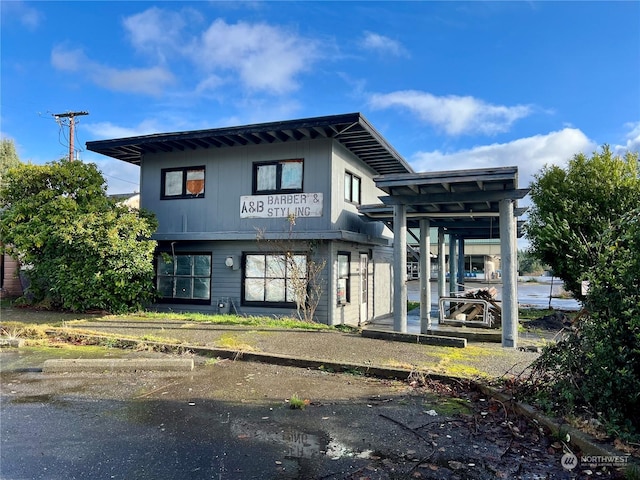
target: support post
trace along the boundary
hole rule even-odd
[[[456,236],[449,234],[449,291],[451,296],[455,295],[457,291],[457,261]]]
[[[460,236],[458,239],[458,291],[464,291],[465,287],[465,242],[464,237]]]
[[[503,286],[502,297],[502,347],[517,348],[518,307],[517,294],[517,261],[516,238],[516,220],[514,216],[514,208],[512,199],[502,199],[499,204],[500,234],[500,245]]]
[[[420,222],[420,312],[421,334],[427,334],[430,327],[431,298],[430,275],[431,277],[430,226],[430,219],[421,219]]]
[[[402,333],[407,333],[407,292],[406,279],[407,275],[406,270],[407,247],[406,238],[407,234],[406,219],[406,205],[394,205],[394,218],[393,222],[394,240],[394,263],[393,267],[394,275],[394,290],[393,295],[394,317],[394,331]]]
[[[438,294],[440,298],[446,296],[446,284],[445,286],[446,278],[446,264],[445,241],[445,235],[443,227],[439,227],[438,230]]]

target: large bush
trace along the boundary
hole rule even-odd
[[[154,298],[152,258],[157,243],[148,239],[156,229],[156,220],[150,215],[118,204],[107,196],[104,179],[95,165],[65,160],[44,165],[21,165],[8,171],[0,191],[0,201],[3,210],[0,222],[0,232],[5,249],[20,260],[30,281],[30,287],[25,296],[32,303],[76,311],[98,309],[114,312],[136,310]]]
[[[597,246],[600,255],[588,274],[590,286],[586,299],[586,314],[577,324],[567,339],[547,348],[533,366],[533,374],[527,386],[539,402],[560,413],[586,414],[598,419],[607,427],[610,433],[625,436],[640,436],[640,206],[620,217],[602,237]]]
[[[585,279],[589,268],[596,264],[602,252],[600,238],[619,217],[640,204],[640,169],[638,163],[638,153],[627,152],[624,156],[615,155],[606,144],[601,150],[593,153],[591,157],[580,154],[575,155],[564,168],[554,165],[544,167],[531,184],[531,196],[533,203],[526,229],[533,253],[542,263],[550,266],[554,273],[564,281],[565,287],[581,300],[581,281]]]

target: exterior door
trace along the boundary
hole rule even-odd
[[[359,324],[361,325],[369,320],[368,313],[368,254],[360,254],[360,293],[359,297],[360,307],[360,311]]]

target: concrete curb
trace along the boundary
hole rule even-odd
[[[584,455],[603,456],[626,456],[623,452],[614,449],[607,445],[600,443],[593,437],[567,424],[560,424],[548,417],[532,406],[527,404],[515,401],[511,396],[486,385],[481,384],[477,384],[478,388],[485,394],[513,407],[514,411],[519,414],[530,418],[539,424],[549,429],[555,436],[564,437],[567,433],[570,439],[569,443],[579,449]]]
[[[174,358],[158,359],[142,358],[140,359],[57,359],[45,360],[43,368],[43,373],[84,372],[127,371],[191,371],[194,367],[194,360],[185,358]]]
[[[437,346],[443,346],[461,348],[465,348],[467,345],[467,339],[463,338],[450,337],[437,335],[426,334],[415,334],[394,332],[379,330],[366,329],[361,332],[361,337],[368,338],[386,340]]]

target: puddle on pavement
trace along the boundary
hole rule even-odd
[[[373,454],[372,450],[356,451],[343,444],[337,439],[331,437],[327,434],[321,433],[310,433],[288,428],[283,428],[276,424],[264,425],[244,420],[232,420],[231,425],[231,434],[236,438],[242,440],[253,440],[266,443],[270,445],[279,445],[286,449],[285,457],[294,458],[309,458],[325,456],[335,460],[345,457],[368,458]]]

